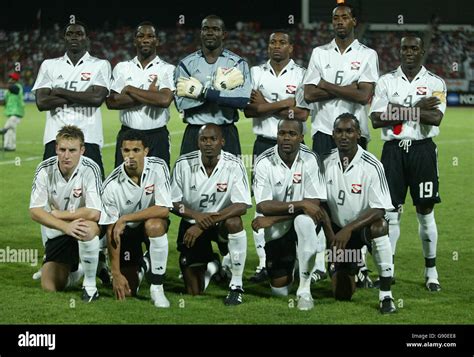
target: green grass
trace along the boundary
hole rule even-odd
[[[381,316],[377,310],[378,290],[357,290],[352,302],[337,302],[331,297],[329,280],[323,281],[313,288],[316,306],[311,312],[298,312],[294,303],[296,285],[289,298],[272,298],[267,284],[257,285],[244,281],[245,289],[244,304],[231,308],[225,307],[222,302],[227,287],[211,284],[205,296],[193,297],[184,295],[182,281],[178,279],[179,268],[177,263],[176,238],[178,220],[174,217],[168,234],[170,245],[165,291],[173,307],[167,310],[156,310],[149,299],[148,286],[143,285],[137,299],[130,298],[123,302],[114,301],[111,289],[99,287],[102,299],[92,304],[81,303],[79,289],[58,293],[46,293],[41,290],[39,282],[30,278],[38,268],[25,263],[0,263],[0,323],[63,324],[91,323],[212,324],[466,324],[474,322],[471,300],[474,271],[474,241],[471,202],[474,192],[471,182],[473,173],[474,132],[468,129],[474,122],[474,112],[469,109],[449,108],[443,121],[440,135],[436,140],[439,150],[440,190],[442,203],[435,208],[439,234],[437,265],[443,290],[435,295],[424,290],[423,260],[415,213],[411,201],[407,200],[401,226],[401,236],[397,249],[396,269],[397,283],[392,288],[399,310],[394,316]],[[33,104],[28,104],[26,114],[18,129],[18,148],[16,152],[0,153],[0,213],[2,220],[0,227],[0,247],[39,249],[40,258],[43,252],[38,225],[29,218],[28,209],[30,190],[33,173],[43,154],[42,139],[46,114],[38,112]],[[114,143],[119,127],[118,113],[103,108],[103,121],[106,146],[103,151],[106,174],[113,169]],[[255,210],[250,209],[244,219],[248,237],[248,253],[245,272],[246,278],[252,275],[257,262],[250,225]],[[174,109],[169,129],[172,134],[172,163],[176,160],[184,126]],[[238,123],[243,153],[251,155],[254,139],[250,120],[243,118]],[[379,132],[374,132],[369,150],[380,157],[382,145]],[[375,271],[371,258],[368,266]],[[306,144],[312,141],[307,136]]]

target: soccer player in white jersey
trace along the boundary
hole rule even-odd
[[[257,212],[263,215],[255,218],[252,223],[253,231],[264,229],[266,260],[272,293],[277,296],[287,296],[292,282],[296,255],[298,259],[299,271],[299,286],[297,292],[298,301],[297,306],[299,310],[309,310],[313,308],[314,304],[310,289],[311,279],[311,274],[313,270],[317,251],[317,233],[321,228],[318,224],[323,217],[320,202],[326,200],[326,188],[323,176],[318,165],[318,160],[316,154],[303,145],[303,122],[285,119],[279,122],[277,134],[277,145],[267,150],[257,158],[255,166],[254,193],[257,206]]]
[[[401,39],[401,65],[395,70],[381,77],[377,84],[374,98],[371,108],[371,118],[374,128],[382,128],[382,138],[385,142],[381,159],[385,169],[395,211],[388,213],[390,229],[389,230],[393,253],[395,254],[396,244],[400,234],[400,226],[401,208],[405,201],[408,187],[416,209],[419,226],[419,232],[425,260],[425,285],[429,291],[437,291],[441,289],[436,268],[436,251],[438,236],[434,213],[434,204],[440,203],[437,156],[437,147],[432,138],[439,134],[439,129],[446,107],[446,85],[443,79],[429,71],[422,65],[424,50],[422,38],[407,35]]]
[[[250,100],[251,88],[251,81],[248,63],[241,57],[225,48],[223,43],[227,35],[224,22],[221,18],[215,15],[210,15],[202,20],[200,37],[201,43],[201,49],[189,55],[181,60],[176,68],[175,75],[176,89],[176,107],[184,114],[184,120],[187,124],[180,150],[180,155],[194,151],[198,149],[196,138],[201,126],[209,123],[213,123],[221,126],[225,142],[224,150],[235,155],[241,155],[241,149],[238,130],[234,123],[239,120],[239,109],[244,109]]]
[[[364,261],[361,249],[364,245],[372,246],[372,255],[380,275],[380,286],[379,297],[381,313],[392,313],[396,311],[391,291],[391,282],[393,270],[390,241],[388,235],[388,223],[384,220],[385,211],[393,209],[391,202],[389,190],[382,164],[371,154],[358,145],[361,134],[359,123],[355,116],[350,113],[345,113],[338,116],[334,124],[333,137],[337,147],[324,161],[324,169],[327,191],[327,203],[331,220],[327,219],[326,235],[331,244],[327,260],[332,264],[332,271],[333,290],[335,298],[339,300],[350,300],[355,289],[355,277]]]
[[[117,140],[115,156],[115,168],[123,162],[121,153],[121,137],[126,130],[134,129],[143,131],[147,138],[149,146],[148,156],[160,157],[170,166],[170,143],[169,132],[166,126],[170,118],[170,112],[169,107],[174,98],[173,94],[175,87],[173,75],[175,67],[158,57],[157,50],[159,43],[156,28],[151,22],[142,22],[137,27],[135,31],[134,45],[136,49],[136,56],[131,60],[118,63],[113,70],[113,77],[110,96],[106,100],[108,109],[120,109],[120,119],[122,126],[117,136]]]
[[[307,103],[314,103],[314,110],[312,114],[312,126],[313,150],[320,156],[327,155],[332,149],[336,147],[332,137],[334,118],[345,112],[353,113],[360,120],[362,135],[360,145],[365,149],[370,138],[366,105],[372,96],[375,84],[378,78],[378,57],[376,52],[362,44],[354,37],[354,28],[357,22],[352,9],[348,4],[336,6],[332,13],[332,23],[335,37],[330,43],[317,47],[313,50],[304,80],[304,97]]]
[[[104,178],[104,172],[101,154],[101,148],[103,144],[102,118],[100,108],[109,92],[111,73],[111,67],[108,61],[91,56],[87,50],[88,43],[87,28],[83,23],[77,22],[66,26],[64,37],[67,52],[61,57],[45,60],[42,64],[32,91],[35,93],[37,106],[40,111],[47,111],[45,131],[43,141],[45,148],[43,160],[55,155],[55,137],[59,129],[66,124],[76,125],[84,132],[85,140],[85,155],[95,161],[99,166]]]
[[[167,236],[169,208],[171,209],[169,168],[162,159],[154,157],[147,157],[148,149],[146,138],[141,131],[131,129],[123,134],[121,146],[124,162],[109,174],[102,187],[102,196],[103,206],[100,224],[106,226],[113,281],[113,289],[117,299],[122,300],[127,296],[136,296],[141,280],[139,272],[143,263],[142,243],[144,243],[148,251],[149,264],[146,271],[150,282],[150,294],[155,306],[159,308],[167,308],[171,305],[164,293],[163,286],[164,275],[166,271],[168,252],[168,240]]]
[[[243,295],[243,284],[242,277],[246,258],[247,240],[241,217],[251,205],[250,189],[246,171],[241,160],[235,156],[223,150],[224,140],[220,125],[208,124],[201,128],[197,139],[199,150],[183,155],[176,162],[172,177],[172,199],[174,206],[173,212],[182,217],[178,233],[177,246],[180,253],[179,263],[183,275],[187,293],[194,295],[201,294],[207,286],[212,275],[218,271],[219,265],[213,252],[211,241],[216,241],[222,255],[229,253],[231,262],[230,268],[232,275],[229,285],[229,292],[224,301],[225,305],[237,305],[242,303]]]
[[[301,84],[306,70],[294,62],[291,58],[293,47],[292,41],[287,31],[278,29],[269,36],[268,50],[269,60],[263,64],[251,68],[252,86],[251,101],[244,111],[245,115],[253,118],[253,131],[256,137],[253,149],[253,161],[266,150],[276,145],[278,123],[280,119],[287,118],[304,121],[308,118],[309,111],[305,109],[296,107],[295,97],[297,89]],[[265,255],[263,229],[253,233],[256,250],[259,260],[255,274],[249,279],[254,282],[260,282],[267,279],[267,274],[265,266]]]
[[[77,282],[82,275],[81,270],[84,274],[82,300],[89,302],[97,299],[99,295],[96,285],[96,274],[100,245],[98,236],[100,232],[98,224],[101,207],[100,191],[101,181],[100,169],[96,163],[90,159],[83,156],[85,150],[84,143],[84,135],[78,127],[72,126],[65,126],[59,130],[55,139],[57,156],[52,157],[39,164],[34,177],[30,203],[30,213],[33,220],[43,225],[46,238],[44,263],[41,270],[41,285],[45,291],[61,291]],[[82,269],[79,266],[79,261],[82,265]]]

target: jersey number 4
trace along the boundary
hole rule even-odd
[[[200,201],[199,207],[202,208],[206,208],[210,205],[214,205],[216,201],[216,193],[214,193],[210,195],[204,194],[201,195],[202,199]]]

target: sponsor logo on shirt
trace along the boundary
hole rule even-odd
[[[77,189],[73,189],[73,196],[76,198],[78,198],[82,196],[82,188],[75,188]]]
[[[89,72],[81,72],[81,81],[90,81],[91,77],[92,74]]]
[[[286,88],[286,93],[289,94],[295,94],[296,90],[297,87],[294,85],[287,85]]]
[[[425,86],[421,87],[417,87],[416,92],[417,95],[426,95],[427,91],[427,87]]]
[[[361,65],[361,62],[359,61],[354,61],[352,62],[351,63],[351,70],[359,70]]]
[[[352,184],[352,187],[351,192],[355,194],[361,194],[362,186],[361,184]]]
[[[226,192],[227,190],[227,188],[228,184],[226,183],[217,183],[217,192]]]
[[[294,173],[293,176],[293,183],[296,184],[300,184],[302,179],[302,174],[300,173]]]
[[[149,185],[144,188],[146,195],[149,195],[153,193],[155,189],[154,188],[154,184],[150,184],[152,185]]]

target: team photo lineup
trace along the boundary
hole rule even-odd
[[[160,57],[160,25],[150,17],[131,28],[128,37],[133,53],[123,61],[110,61],[93,53],[87,20],[72,15],[60,28],[63,56],[41,59],[38,71],[31,76],[33,103],[24,104],[23,71],[11,64],[3,100],[6,118],[0,131],[3,141],[1,160],[12,160],[0,168],[5,174],[21,150],[30,115],[37,121],[30,139],[42,142],[41,150],[29,163],[29,185],[19,188],[29,206],[14,207],[31,234],[23,242],[39,250],[39,263],[29,274],[17,267],[7,275],[23,274],[22,289],[36,290],[37,298],[55,295],[50,305],[62,297],[78,306],[113,305],[107,312],[119,315],[134,299],[133,312],[150,305],[156,313],[209,303],[220,313],[237,315],[247,303],[257,310],[267,304],[278,315],[278,310],[305,311],[283,323],[313,323],[319,309],[330,315],[333,308],[353,316],[349,323],[358,323],[357,315],[372,314],[360,323],[389,323],[379,315],[391,315],[403,322],[431,323],[421,315],[441,308],[450,274],[448,263],[456,264],[456,276],[473,271],[465,259],[472,256],[473,244],[459,245],[448,236],[459,234],[444,213],[437,217],[438,205],[459,191],[446,184],[439,161],[437,139],[449,114],[473,118],[472,109],[449,108],[447,79],[427,65],[430,46],[420,31],[395,32],[395,61],[383,64],[386,48],[370,47],[357,39],[356,29],[360,26],[356,9],[343,1],[334,1],[323,37],[329,40],[303,49],[307,54],[305,64],[295,58],[301,49],[292,29],[284,26],[263,32],[259,43],[266,58],[255,65],[226,46],[229,31],[225,16],[210,13],[200,19],[198,47],[183,53],[172,63]],[[411,312],[405,292],[411,290],[426,306],[415,320],[404,320]],[[473,322],[472,312],[459,311],[464,323]],[[219,323],[247,323],[251,320],[236,317]],[[469,221],[469,214],[459,209],[460,222]],[[4,318],[4,323],[23,321],[20,313],[18,318]],[[466,150],[472,147],[472,135],[465,138]],[[78,319],[78,323],[109,321]],[[113,127],[106,123],[106,116],[116,123]],[[13,237],[2,248],[15,245]],[[2,189],[10,178],[2,176]],[[445,256],[440,268],[438,255]],[[467,182],[463,175],[456,183]]]

